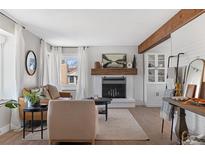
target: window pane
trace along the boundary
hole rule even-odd
[[[68,84],[76,85],[77,83],[77,68],[78,64],[77,57],[67,57],[62,59],[61,70],[61,82],[62,84],[66,84],[70,85]]]

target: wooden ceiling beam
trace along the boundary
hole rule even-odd
[[[138,53],[142,54],[143,53],[159,44],[169,38],[170,38],[171,34],[172,33],[186,24],[200,15],[205,12],[205,9],[182,9],[175,15],[163,25],[149,37],[138,46]]]

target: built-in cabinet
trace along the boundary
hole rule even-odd
[[[166,60],[167,58],[165,54],[159,53],[149,53],[145,54],[145,102],[146,106],[153,107],[157,107],[161,106],[161,102],[162,102],[161,98],[163,97],[165,88],[166,76],[167,72],[166,68],[167,64]]]
[[[146,68],[147,74],[147,82],[150,83],[164,83],[165,81],[165,75],[166,71],[165,62],[165,55],[163,54],[148,54],[146,57],[146,64],[147,70]]]

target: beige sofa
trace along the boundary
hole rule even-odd
[[[57,100],[50,100],[49,102],[47,118],[48,132],[48,136],[49,142],[50,144],[54,144],[56,142],[90,142],[93,144],[95,143],[97,120],[97,116],[98,114],[97,109],[95,105],[95,102],[91,100],[84,100],[86,101],[80,100],[71,100],[67,101]]]

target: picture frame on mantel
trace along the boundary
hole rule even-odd
[[[102,54],[102,62],[103,68],[126,68],[127,66],[127,54],[121,53],[105,53],[107,54]]]

